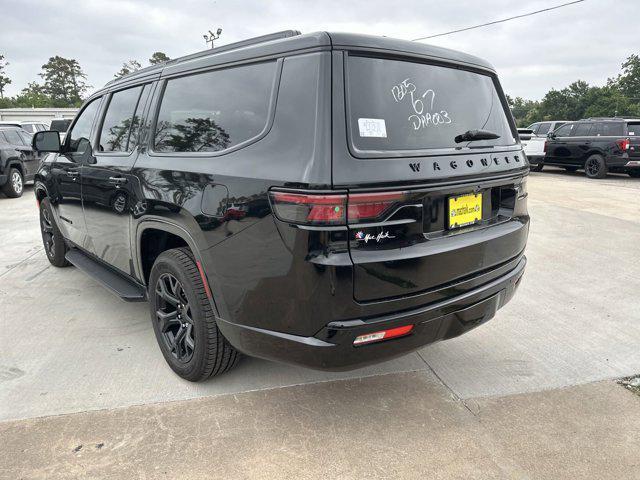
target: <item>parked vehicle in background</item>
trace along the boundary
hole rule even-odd
[[[14,121],[0,121],[0,127],[4,126],[8,126],[19,127],[31,134],[35,133],[37,131],[42,131],[49,130],[49,126],[42,122],[26,121],[22,122]]]
[[[531,129],[518,128],[518,133],[525,153],[530,164],[530,169],[533,171],[541,171],[545,154],[544,148],[546,140],[546,136],[542,137],[535,135]]]
[[[559,166],[571,171],[583,168],[588,178],[604,178],[608,172],[619,173],[626,173],[633,177],[640,177],[640,120],[634,119],[612,118],[591,118],[573,122],[569,122],[549,134],[546,144],[546,154],[543,165],[550,165]]]
[[[566,123],[568,122],[562,120],[558,121],[549,121],[537,122],[532,124],[527,128],[533,131],[534,134],[541,137],[546,137],[547,135]]]
[[[36,189],[46,255],[54,266],[74,264],[128,301],[148,301],[152,323],[161,352],[173,371],[194,382],[226,371],[236,363],[239,353],[327,370],[350,369],[402,355],[433,342],[456,337],[486,322],[513,297],[524,271],[529,222],[526,185],[528,165],[494,68],[478,57],[420,43],[372,36],[320,32],[306,35],[288,31],[209,50],[144,69],[110,82],[85,102],[61,147],[57,132],[36,132],[33,144],[50,153],[37,175]]]
[[[9,197],[20,197],[23,192],[25,182],[32,181],[39,166],[39,154],[31,147],[32,137],[21,128],[17,127],[0,125],[0,188],[5,195]]]
[[[50,126],[48,130],[52,130],[59,133],[61,142],[65,140],[66,133],[73,120],[74,119],[70,119],[67,118],[63,119],[56,119],[52,120]]]

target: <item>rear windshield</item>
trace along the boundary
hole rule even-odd
[[[516,141],[509,125],[504,108],[497,93],[493,80],[490,76],[460,69],[395,60],[350,56],[348,60],[348,90],[351,136],[353,144],[358,150],[373,151],[415,150],[478,146],[513,145]],[[487,130],[500,136],[496,139],[461,143],[453,141],[456,136],[475,129]]]
[[[640,136],[640,122],[632,122],[628,123],[628,135],[633,136]]]

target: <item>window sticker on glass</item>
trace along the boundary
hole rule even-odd
[[[369,118],[358,118],[358,122],[359,132],[360,137],[373,137],[386,138],[387,136],[385,120],[383,119]]]

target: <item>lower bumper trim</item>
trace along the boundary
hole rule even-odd
[[[498,310],[512,298],[524,272],[527,259],[523,256],[515,268],[492,282],[460,295],[435,304],[416,309],[363,320],[330,323],[312,337],[304,337],[231,323],[222,319],[217,319],[220,330],[230,343],[239,350],[251,356],[309,367],[322,370],[348,370],[400,356],[434,342],[458,336],[490,320]],[[356,336],[410,324],[415,326],[409,335],[389,340],[356,347],[352,344]]]

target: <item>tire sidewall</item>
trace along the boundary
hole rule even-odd
[[[178,259],[165,252],[159,256],[151,271],[149,282],[149,306],[155,335],[162,354],[169,365],[178,375],[186,379],[198,378],[205,360],[207,335],[206,321],[206,314],[194,286],[194,282],[190,275],[184,270]],[[179,362],[172,354],[167,347],[162,333],[159,328],[156,316],[156,312],[158,308],[158,300],[155,294],[156,283],[163,273],[169,273],[175,276],[182,285],[191,309],[194,326],[194,335],[195,346],[192,358],[186,363]]]
[[[601,179],[606,177],[607,173],[607,168],[604,159],[601,155],[594,154],[589,157],[588,158],[585,163],[585,173],[587,177],[594,179]],[[599,166],[599,171],[595,174],[591,174],[588,168],[589,164],[594,160],[598,162]]]
[[[20,171],[13,166],[9,171],[7,183],[5,185],[3,190],[6,195],[11,198],[17,198],[21,197],[24,191],[24,177]],[[20,176],[21,180],[21,189],[18,193],[14,188],[13,183],[13,178],[16,174]]]
[[[48,197],[46,197],[40,201],[39,219],[40,223],[41,235],[46,256],[52,265],[59,267],[63,267],[68,265],[65,256],[67,250],[63,235],[58,228],[53,213]],[[45,243],[44,233],[42,230],[42,225],[44,213],[42,212],[47,209],[52,226],[55,245],[53,255],[50,252]]]

